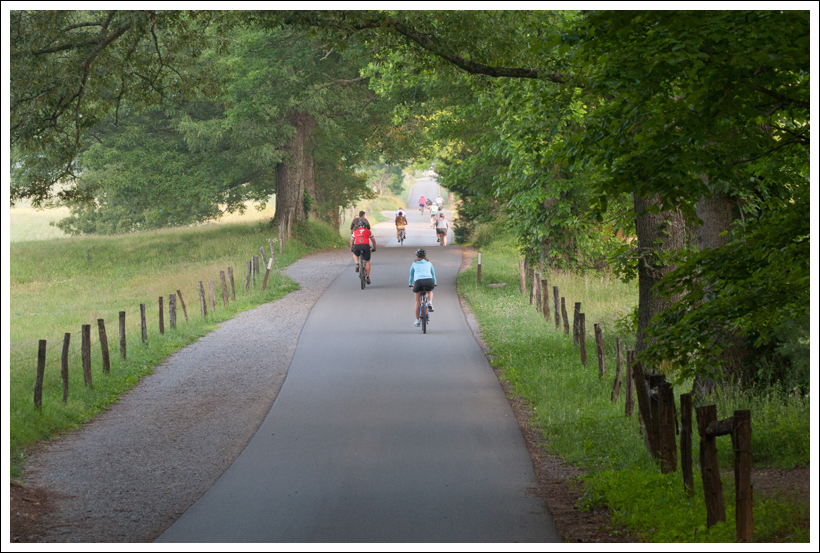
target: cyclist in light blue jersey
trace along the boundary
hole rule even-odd
[[[433,266],[426,257],[426,253],[424,249],[418,249],[416,252],[416,259],[410,269],[409,282],[409,286],[413,288],[415,295],[414,326],[420,326],[419,312],[421,303],[422,289],[428,290],[428,297],[429,301],[428,306],[429,311],[433,313],[433,288],[437,285]]]

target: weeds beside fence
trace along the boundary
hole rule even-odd
[[[616,322],[633,308],[637,292],[628,285],[600,276],[575,276],[567,274],[527,275],[507,244],[496,244],[482,252],[482,282],[479,286],[476,268],[459,275],[459,289],[473,308],[491,351],[492,362],[534,411],[531,419],[541,431],[551,451],[588,470],[587,491],[579,503],[584,508],[606,503],[616,524],[623,523],[657,541],[734,541],[738,536],[735,524],[734,485],[721,484],[726,487],[726,515],[731,523],[708,524],[700,470],[690,477],[676,470],[675,410],[659,413],[661,404],[676,408],[675,393],[661,377],[653,379],[654,404],[647,402],[643,415],[634,416],[628,400],[639,393],[629,369],[633,367],[630,351],[635,334],[616,335]],[[763,419],[774,416],[770,409],[755,417],[755,401],[734,401],[733,410],[751,410],[754,427],[751,442],[757,464],[782,462],[761,446],[783,428]],[[795,522],[774,519],[771,498],[754,497],[755,538],[764,541]],[[808,430],[808,404],[794,397],[777,409],[786,415],[796,409],[802,414],[788,416],[795,424],[793,431]],[[665,462],[659,462],[661,449],[649,449],[645,443],[657,421],[673,431],[661,432],[666,447]],[[587,339],[586,320],[593,321],[596,367],[585,367],[581,345]],[[733,446],[716,440],[716,457],[732,467]],[[684,440],[679,452],[693,451],[692,457],[699,460],[700,440]],[[808,451],[798,446],[799,453],[791,458],[808,464]],[[615,374],[607,380],[607,358],[615,360]],[[574,308],[572,328],[567,318],[566,304],[571,300]],[[789,528],[798,542],[806,537],[805,531]],[[620,354],[627,353],[627,363],[618,370]],[[650,432],[638,422],[645,416]],[[800,441],[807,447],[808,431]],[[716,401],[718,413],[727,409]],[[517,287],[497,285],[519,282]],[[683,408],[677,422],[682,423]],[[667,400],[660,404],[661,393]],[[549,302],[549,285],[553,293]],[[724,419],[724,425],[735,427]]]

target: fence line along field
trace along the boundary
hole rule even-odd
[[[164,230],[117,236],[96,236],[17,242],[10,244],[10,413],[12,476],[19,476],[27,446],[86,421],[116,399],[167,356],[215,328],[216,324],[242,311],[276,299],[295,289],[297,285],[278,271],[270,273],[263,292],[261,275],[247,293],[237,285],[236,301],[221,302],[204,318],[199,316],[196,306],[198,281],[220,281],[220,273],[230,268],[241,273],[249,259],[259,254],[259,245],[268,248],[277,231],[263,223],[245,223]],[[334,230],[319,223],[301,224],[293,239],[285,244],[281,256],[277,251],[276,266],[280,270],[307,253],[342,244]],[[189,322],[176,321],[176,330],[166,326],[160,334],[160,296],[166,304],[171,294],[181,293],[187,304]],[[111,332],[118,332],[120,315],[124,310],[127,359],[120,358],[119,341],[108,339],[110,374],[104,374],[99,331],[100,319]],[[33,396],[37,375],[39,341],[47,341],[40,409],[34,407]],[[86,386],[83,375],[81,330],[84,325],[92,325],[89,337],[91,386]],[[62,354],[68,332],[68,400],[63,403]],[[140,311],[141,303],[145,306],[146,338],[143,344]]]

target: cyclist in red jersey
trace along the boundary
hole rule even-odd
[[[370,252],[371,254],[370,242],[372,242],[372,251],[376,252],[376,241],[370,230],[368,229],[365,221],[360,221],[358,227],[353,233],[350,243],[351,250],[356,264],[355,268],[355,272],[359,272],[359,255],[363,256],[365,262],[366,278],[367,284],[370,284]]]

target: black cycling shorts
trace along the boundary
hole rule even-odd
[[[366,244],[356,244],[353,248],[353,252],[356,257],[363,257],[365,261],[370,261],[371,257],[371,249],[370,245]]]
[[[420,292],[423,290],[432,291],[434,287],[434,282],[432,278],[428,278],[424,279],[419,279],[414,282],[413,292]]]
[[[446,235],[447,233],[447,228],[436,228],[436,231],[437,235]]]

